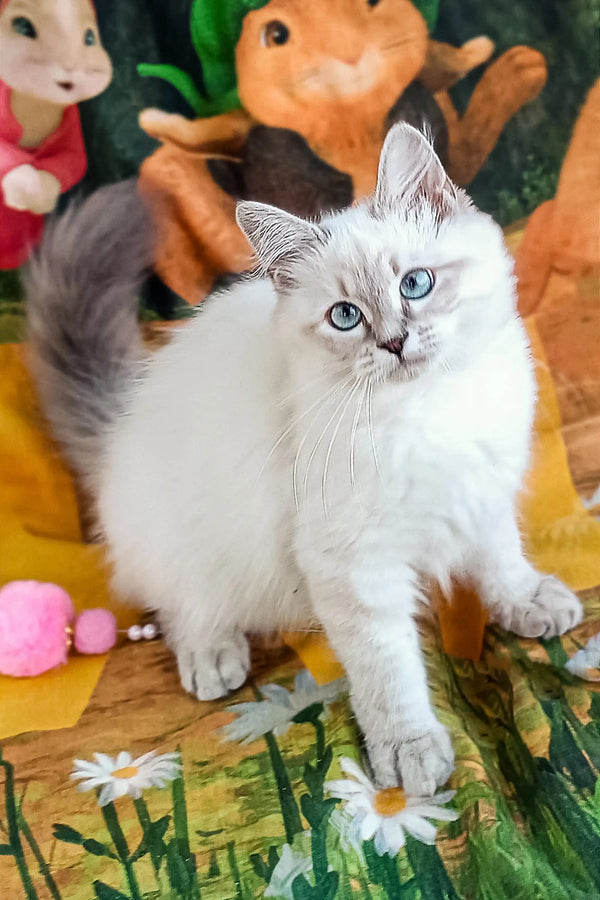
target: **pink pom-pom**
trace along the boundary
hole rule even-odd
[[[74,615],[73,604],[68,594],[57,585],[32,581],[15,581],[7,584],[0,590],[0,673],[13,676],[34,676],[66,662],[68,651],[66,629]]]
[[[84,610],[77,618],[75,626],[74,645],[77,651],[84,654],[100,654],[108,652],[116,643],[117,633],[117,623],[114,615],[108,610],[98,608]]]

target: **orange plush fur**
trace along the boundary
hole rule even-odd
[[[156,110],[145,110],[140,117],[141,127],[164,144],[142,166],[142,183],[153,192],[162,237],[157,260],[158,273],[190,303],[199,300],[220,273],[250,265],[250,251],[233,218],[234,200],[217,187],[204,164],[205,157],[240,156],[245,135],[255,123],[299,132],[320,159],[351,177],[356,200],[373,190],[387,114],[411,82],[418,78],[433,94],[446,118],[449,135],[449,172],[462,185],[472,180],[487,158],[508,118],[541,90],[547,76],[543,56],[527,47],[514,47],[489,66],[474,93],[464,117],[458,117],[446,90],[475,66],[488,60],[494,48],[488,38],[476,38],[459,48],[429,40],[423,17],[408,0],[391,0],[373,7],[348,0],[330,0],[326,8],[320,0],[271,0],[264,8],[247,13],[236,49],[236,72],[242,111],[192,121]],[[284,22],[290,32],[286,44],[269,46],[264,39],[266,25],[274,21]]]

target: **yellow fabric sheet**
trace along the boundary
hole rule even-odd
[[[34,393],[23,362],[24,346],[3,344],[0,348],[0,586],[14,579],[32,579],[55,582],[71,593],[76,609],[99,606],[113,609],[122,628],[137,620],[137,614],[115,605],[109,597],[106,572],[101,561],[101,548],[82,544],[76,499],[72,479],[42,427]],[[25,731],[68,727],[76,722],[85,708],[104,666],[105,656],[84,657],[73,654],[66,665],[37,677],[17,679],[0,676],[0,739]]]

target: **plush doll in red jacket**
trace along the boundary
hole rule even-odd
[[[100,41],[94,7],[89,0],[0,0],[0,269],[17,268],[40,240],[43,229],[43,215],[53,210],[60,194],[83,178],[87,164],[77,103],[101,93],[109,84],[112,76],[111,62]]]

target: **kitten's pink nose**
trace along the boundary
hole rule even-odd
[[[383,349],[398,356],[402,355],[404,345],[408,336],[407,333],[403,333],[403,334],[389,341],[379,345]]]

